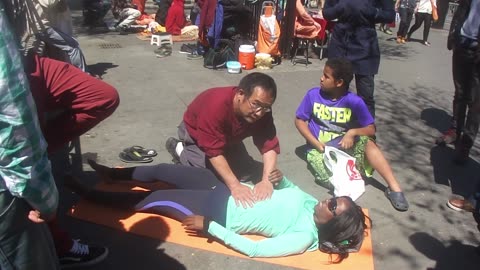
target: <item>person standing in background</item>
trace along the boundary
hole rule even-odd
[[[392,23],[395,19],[394,3],[390,0],[326,0],[324,8],[318,13],[329,21],[337,20],[333,30],[328,52],[328,58],[345,58],[352,62],[354,70],[357,93],[365,102],[372,116],[375,117],[374,82],[374,77],[378,72],[380,61],[380,53],[375,25],[377,23]]]
[[[407,41],[409,40],[414,32],[419,29],[423,22],[424,23],[424,27],[422,44],[426,46],[431,46],[430,42],[428,42],[428,37],[432,21],[432,7],[435,6],[436,8],[436,0],[419,0],[414,11],[415,13],[415,23],[408,32],[407,37]]]

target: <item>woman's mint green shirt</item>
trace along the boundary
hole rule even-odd
[[[318,247],[318,230],[313,218],[314,208],[319,201],[303,191],[298,187],[284,177],[275,190],[269,200],[258,202],[251,208],[244,209],[242,206],[236,206],[234,199],[230,197],[227,205],[226,224],[226,228],[215,222],[211,222],[208,231],[213,236],[221,240],[228,246],[250,257],[277,257],[303,253],[303,252],[316,250]],[[259,241],[251,240],[239,234],[257,234],[269,237]]]

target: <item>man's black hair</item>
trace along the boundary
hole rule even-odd
[[[276,100],[277,88],[276,84],[273,78],[263,73],[255,72],[249,74],[242,78],[239,84],[238,88],[242,89],[245,93],[247,97],[250,97],[256,87],[261,87],[265,91],[271,94],[272,98]]]
[[[335,80],[343,80],[345,86],[348,88],[349,85],[353,78],[353,67],[350,61],[344,58],[331,58],[333,59],[328,59],[328,60],[325,65],[326,66],[327,66],[331,69],[333,74],[332,74]]]

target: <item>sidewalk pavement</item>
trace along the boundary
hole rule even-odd
[[[405,213],[395,211],[383,194],[384,183],[378,174],[373,177],[379,181],[369,181],[364,195],[357,201],[361,206],[369,209],[373,224],[372,231],[375,269],[478,269],[480,258],[473,249],[479,245],[480,235],[471,214],[453,212],[444,205],[452,193],[467,195],[474,185],[474,176],[480,172],[478,140],[466,167],[458,167],[451,162],[453,154],[452,146],[436,147],[433,143],[436,136],[448,127],[453,93],[451,70],[451,53],[446,48],[446,31],[432,29],[430,35],[431,48],[416,42],[398,46],[391,36],[378,32],[382,54],[380,73],[376,76],[377,126],[378,144],[383,150],[403,188],[410,203],[410,210]],[[178,53],[181,44],[176,43],[171,57],[157,58],[153,52],[155,47],[130,35],[120,36],[115,33],[80,35],[78,39],[92,71],[102,74],[103,80],[118,88],[122,102],[115,114],[80,138],[83,162],[88,158],[96,158],[100,163],[112,166],[129,166],[118,159],[118,153],[127,146],[138,145],[156,149],[159,153],[152,163],[170,162],[171,158],[164,147],[167,137],[176,135],[176,127],[190,101],[199,93],[207,88],[225,85],[236,85],[243,76],[258,70],[246,71],[239,75],[229,74],[224,70],[213,71],[202,67],[202,60],[187,60],[185,55]],[[285,267],[217,254],[129,234],[62,216],[61,221],[75,237],[110,247],[110,254],[106,261],[89,269],[113,269],[290,269]],[[329,196],[324,188],[316,185],[304,162],[296,153],[296,148],[305,143],[293,124],[296,109],[306,90],[318,85],[325,60],[315,60],[307,67],[299,65],[294,66],[288,60],[266,73],[276,80],[279,90],[273,112],[282,150],[278,163],[280,169],[303,189],[321,199]],[[78,198],[64,190],[62,200],[65,208]],[[96,182],[95,177],[88,165],[84,164],[85,181]],[[247,139],[247,147],[255,158],[260,159],[251,141]],[[412,37],[420,38],[421,29]],[[62,171],[61,165],[57,165],[57,171]]]

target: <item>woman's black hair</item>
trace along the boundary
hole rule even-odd
[[[266,74],[258,72],[254,72],[249,74],[242,78],[239,84],[238,88],[244,90],[246,97],[250,97],[256,87],[261,87],[265,91],[271,94],[272,98],[276,100],[277,88],[276,84],[273,78]]]
[[[343,80],[345,86],[348,88],[351,81],[352,81],[353,77],[353,67],[350,61],[344,58],[332,58],[327,60],[325,66],[327,66],[331,69],[333,74],[332,74],[335,80]]]
[[[343,198],[347,201],[347,209],[340,214],[334,217],[326,223],[318,226],[319,238],[319,249],[326,253],[338,255],[336,259],[331,262],[335,263],[339,263],[348,257],[349,252],[354,252],[359,250],[364,238],[366,232],[365,231],[368,227],[366,222],[367,218],[371,227],[371,219],[364,214],[361,207],[356,204],[350,197],[343,196],[336,199]]]

